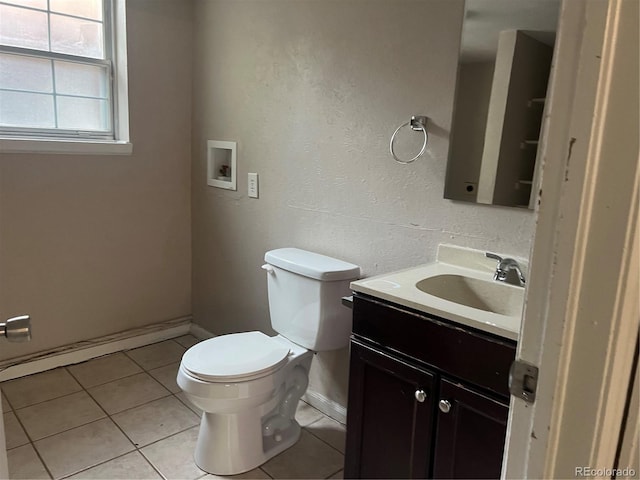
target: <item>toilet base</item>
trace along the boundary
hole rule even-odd
[[[190,377],[180,366],[177,381],[189,400],[204,411],[201,421],[194,457],[196,465],[204,471],[218,475],[231,475],[240,474],[254,469],[293,445],[300,437],[301,429],[295,418],[296,408],[308,385],[308,373],[314,353],[285,340],[277,340],[285,342],[290,351],[287,365],[265,377],[237,384],[211,383]]]
[[[235,413],[220,413],[204,412],[202,418],[195,453],[195,464],[203,470],[218,475],[232,475],[247,472],[263,464],[273,457],[296,443],[300,436],[301,429],[295,418],[296,408],[308,385],[307,373],[311,362],[311,352],[305,352],[298,360],[299,364],[290,365],[287,379],[267,401],[253,408]]]
[[[278,442],[272,437],[263,437],[261,415],[260,408],[250,412],[244,412],[240,415],[234,414],[225,414],[203,413],[194,458],[196,465],[204,471],[217,475],[233,475],[243,473],[255,469],[297,442],[300,436],[301,429],[297,421],[293,420],[285,431],[281,431]]]

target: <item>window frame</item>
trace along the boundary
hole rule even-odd
[[[8,127],[0,127],[0,153],[105,154],[132,154],[132,146],[129,136],[129,121],[126,38],[126,0],[103,0],[104,11],[103,22],[106,60],[86,57],[86,61],[78,62],[79,57],[55,52],[44,52],[33,50],[37,57],[65,61],[105,66],[109,73],[109,90],[108,99],[111,112],[111,131],[107,132],[86,131],[74,129],[67,130],[32,128],[12,129]],[[0,46],[0,53],[11,53],[30,54],[30,49],[16,47]]]

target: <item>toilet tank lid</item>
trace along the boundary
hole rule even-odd
[[[347,262],[323,255],[296,248],[282,248],[266,252],[265,256],[265,260],[268,264],[308,277],[323,281],[353,280],[359,278],[360,272],[359,266]]]

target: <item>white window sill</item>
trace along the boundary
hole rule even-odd
[[[0,153],[62,154],[95,155],[130,155],[133,150],[133,146],[131,142],[118,141],[82,140],[34,139],[0,138]]]

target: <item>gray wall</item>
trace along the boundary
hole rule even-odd
[[[30,312],[33,320],[33,341],[26,344],[0,344],[0,360],[191,314],[190,158],[191,102],[192,2],[171,0],[129,0],[127,4],[129,61],[131,137],[134,151],[132,156],[76,156],[70,155],[0,154],[0,318]]]
[[[265,250],[292,245],[360,264],[365,277],[432,261],[439,243],[445,242],[528,257],[535,219],[532,211],[456,203],[442,199],[462,15],[461,0],[352,0],[346,1],[294,0],[195,0],[195,22],[192,157],[193,310],[195,321],[212,332],[223,333],[259,329],[270,333],[263,257]],[[430,116],[428,153],[411,165],[398,165],[388,155],[388,142],[392,131],[414,113]],[[238,192],[227,191],[206,186],[206,139],[238,141]],[[319,354],[314,361],[310,388],[345,406],[346,402],[347,349]],[[260,199],[247,198],[247,171],[260,174]],[[412,154],[420,138],[403,131],[398,150],[403,154]]]

